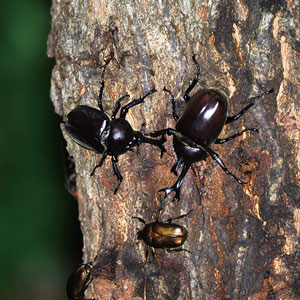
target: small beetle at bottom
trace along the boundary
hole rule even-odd
[[[165,250],[168,252],[175,252],[184,251],[191,252],[181,247],[186,240],[188,235],[188,231],[181,225],[172,223],[173,220],[183,218],[189,215],[193,210],[191,210],[187,213],[176,217],[170,218],[165,221],[159,221],[159,218],[162,212],[161,208],[156,215],[156,221],[148,224],[140,217],[133,217],[133,219],[137,219],[145,225],[143,229],[138,231],[138,240],[143,240],[147,246],[146,253],[146,263],[147,259],[149,250],[149,248],[151,252],[154,259],[155,255],[155,248],[160,248]]]
[[[67,295],[69,300],[94,300],[92,299],[85,299],[84,297],[84,293],[88,286],[92,280],[91,275],[92,265],[88,263],[87,264],[83,264],[81,265],[73,271],[67,282],[67,289],[66,287]]]

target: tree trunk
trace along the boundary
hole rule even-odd
[[[51,96],[56,112],[64,117],[79,104],[85,104],[96,108],[103,64],[107,58],[113,57],[106,70],[103,107],[110,115],[118,98],[128,93],[132,99],[142,96],[154,86],[159,91],[145,99],[145,103],[131,108],[126,117],[135,130],[140,130],[145,121],[145,133],[169,127],[175,128],[169,95],[163,91],[164,85],[173,92],[176,100],[181,100],[185,90],[197,72],[191,56],[195,54],[201,70],[199,82],[191,94],[200,88],[216,87],[226,92],[229,98],[229,116],[237,113],[248,103],[248,99],[273,87],[275,92],[265,97],[238,121],[225,127],[220,136],[225,137],[249,127],[259,128],[259,134],[251,132],[222,145],[213,145],[213,150],[217,152],[230,171],[247,183],[243,187],[228,175],[210,158],[192,165],[183,182],[180,201],[172,202],[170,197],[162,201],[162,220],[194,210],[189,216],[175,222],[186,227],[189,235],[184,247],[192,252],[167,253],[157,249],[155,260],[145,265],[145,244],[137,242],[137,228],[143,225],[131,217],[138,216],[150,222],[160,205],[161,194],[158,190],[172,185],[177,178],[169,171],[176,161],[171,137],[165,145],[167,152],[161,160],[158,148],[145,144],[141,144],[139,157],[132,151],[119,156],[119,167],[124,179],[117,194],[113,194],[117,182],[109,159],[90,177],[91,172],[102,156],[81,147],[68,137],[62,124],[62,131],[68,143],[68,152],[75,158],[77,178],[79,215],[84,242],[83,261],[93,263],[93,280],[86,292],[86,298],[109,299],[300,299],[300,201],[300,151],[299,134],[300,124],[299,101],[299,85],[300,9],[297,1],[190,1],[142,1],[114,0],[109,1],[53,1],[52,12],[53,21],[48,43],[48,55],[57,59],[53,70]]]

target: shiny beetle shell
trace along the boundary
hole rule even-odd
[[[148,246],[155,248],[163,248],[165,249],[181,247],[187,239],[188,234],[186,229],[182,226],[177,224],[170,223],[156,222],[148,224],[141,230],[140,235],[141,237]]]
[[[91,272],[92,266],[89,264],[83,264],[74,270],[67,282],[67,287],[66,289],[69,300],[82,300],[84,296],[84,293],[92,279],[91,278]]]
[[[159,218],[162,212],[161,208],[156,215],[156,221],[148,224],[140,217],[134,217],[132,218],[137,219],[144,224],[144,228],[138,231],[138,239],[144,241],[147,246],[146,253],[146,262],[147,260],[149,248],[154,258],[155,254],[154,248],[160,248],[166,250],[167,252],[184,251],[190,252],[187,250],[182,248],[182,246],[186,240],[188,235],[188,231],[181,225],[172,223],[173,220],[183,218],[189,215],[193,210],[191,210],[187,213],[179,216],[170,218],[166,221],[162,222],[159,222]]]
[[[99,110],[85,105],[80,105],[71,111],[67,116],[67,120],[65,126],[67,132],[73,140],[83,147],[94,151],[98,153],[103,153],[105,148],[104,143],[104,132],[108,130],[109,126],[109,119],[107,115]]]
[[[207,147],[214,143],[217,138],[220,134],[224,126],[227,117],[228,105],[227,96],[222,92],[216,89],[202,89],[195,93],[188,102],[182,115],[178,120],[175,128],[177,131],[186,136],[199,145],[203,147]]]

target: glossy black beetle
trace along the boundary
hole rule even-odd
[[[160,209],[156,215],[156,221],[148,224],[140,217],[134,217],[132,218],[137,219],[145,225],[143,229],[138,231],[138,240],[143,240],[147,246],[146,253],[146,263],[147,259],[149,250],[149,248],[151,252],[154,259],[155,255],[155,248],[160,248],[164,249],[168,252],[181,251],[189,251],[182,248],[182,246],[186,240],[188,233],[186,229],[182,225],[172,223],[173,220],[183,218],[190,214],[194,210],[192,210],[185,214],[176,217],[170,218],[166,221],[162,222],[159,222],[159,218],[162,212]]]
[[[245,131],[252,131],[259,132],[254,128],[247,128],[240,132],[232,136],[222,139],[217,139],[224,126],[239,119],[248,109],[257,103],[262,96],[272,93],[274,89],[264,92],[263,94],[249,99],[249,104],[245,107],[237,114],[233,116],[227,116],[228,110],[228,99],[225,93],[215,88],[204,89],[198,90],[191,98],[189,94],[195,86],[199,79],[200,71],[201,70],[193,54],[193,60],[197,68],[197,73],[191,84],[186,90],[183,97],[187,104],[185,109],[180,118],[176,115],[175,108],[175,102],[173,94],[164,87],[164,91],[170,93],[173,111],[173,117],[177,123],[176,124],[175,130],[170,128],[164,129],[149,135],[155,137],[166,134],[173,135],[173,146],[177,157],[177,161],[170,171],[177,175],[178,166],[182,165],[182,170],[180,175],[174,185],[160,190],[165,192],[165,199],[173,190],[176,193],[173,201],[180,199],[180,189],[185,176],[192,163],[204,160],[210,155],[216,161],[227,174],[232,176],[239,184],[245,184],[228,170],[223,162],[215,152],[209,147],[213,144],[222,144],[242,135]]]
[[[155,88],[151,90],[141,98],[135,99],[122,108],[120,102],[129,95],[122,96],[118,101],[110,119],[105,112],[102,105],[102,97],[104,86],[104,76],[106,68],[110,60],[110,58],[105,64],[103,69],[99,95],[98,100],[98,109],[83,105],[78,106],[67,115],[67,120],[65,126],[67,132],[73,140],[83,147],[103,154],[101,161],[96,165],[91,174],[92,176],[96,169],[101,166],[108,155],[112,156],[112,163],[114,174],[117,177],[118,183],[113,193],[116,194],[118,190],[123,178],[120,173],[117,164],[118,160],[118,156],[130,150],[135,146],[139,147],[141,143],[147,143],[152,144],[160,148],[162,157],[165,150],[163,143],[167,140],[163,137],[159,140],[151,139],[146,137],[139,131],[134,131],[128,121],[125,120],[126,114],[130,108],[143,102],[145,98],[155,92],[156,92]],[[116,116],[121,107],[120,116],[117,119]]]
[[[81,265],[73,271],[67,282],[67,289],[66,287],[67,295],[69,300],[82,300],[84,296],[84,293],[91,281],[92,280],[91,275],[92,265],[88,263],[89,264],[83,264]]]

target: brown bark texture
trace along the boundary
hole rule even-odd
[[[165,144],[167,151],[161,160],[159,148],[146,144],[141,144],[139,157],[135,151],[120,155],[118,164],[124,179],[117,194],[113,194],[117,181],[113,173],[111,158],[107,158],[102,167],[90,176],[91,171],[101,159],[101,155],[81,147],[68,137],[62,124],[62,131],[68,143],[67,150],[75,158],[77,178],[79,218],[83,235],[83,262],[93,262],[92,282],[86,291],[86,298],[107,299],[300,299],[300,145],[299,141],[300,119],[299,100],[300,72],[300,8],[297,0],[259,1],[244,0],[224,1],[167,1],[92,0],[82,1],[52,1],[52,27],[48,42],[48,55],[57,59],[52,75],[51,96],[56,112],[65,119],[66,115],[79,104],[85,104],[96,108],[103,63],[109,57],[113,57],[106,70],[103,107],[110,115],[118,98],[128,92],[131,100],[141,96],[154,87],[158,90],[141,104],[129,110],[126,118],[136,131],[146,122],[143,132],[151,132],[168,127],[175,128],[169,95],[163,91],[164,85],[173,92],[180,112],[184,104],[182,96],[197,72],[191,56],[195,53],[201,69],[200,80],[191,95],[200,88],[217,87],[229,96],[229,115],[235,114],[245,106],[249,98],[273,87],[275,92],[265,97],[239,120],[224,127],[219,138],[229,136],[245,128],[259,128],[259,133],[249,132],[225,144],[212,146],[232,173],[248,184],[242,186],[224,172],[211,157],[192,165],[183,182],[180,201],[172,202],[170,197],[162,201],[163,211],[162,220],[194,210],[188,217],[175,221],[188,229],[188,239],[183,246],[191,252],[168,253],[158,248],[155,260],[145,265],[145,243],[137,243],[137,228],[144,226],[132,216],[138,216],[150,223],[158,209],[162,194],[158,190],[172,185],[177,177],[169,171],[176,161],[171,136]]]

